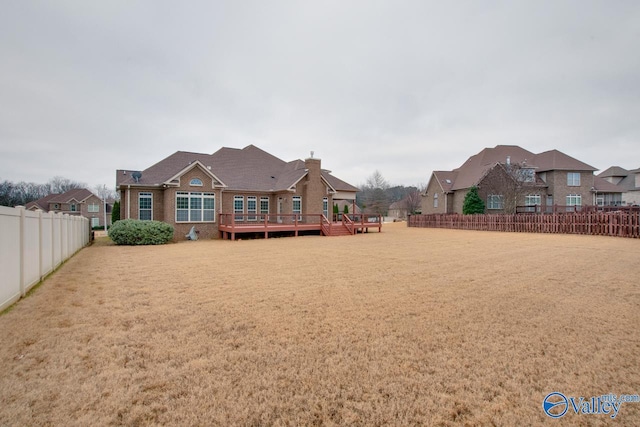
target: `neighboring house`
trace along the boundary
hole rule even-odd
[[[406,220],[409,213],[421,213],[421,206],[418,204],[422,202],[422,199],[416,192],[417,197],[415,196],[408,196],[401,200],[397,201],[393,203],[389,206],[387,216],[392,220]]]
[[[640,169],[631,170],[627,170],[618,166],[613,166],[597,175],[597,177],[620,188],[622,192],[619,200],[619,204],[625,206],[640,205]]]
[[[230,222],[247,224],[252,223],[259,227],[263,220],[280,222],[287,215],[300,223],[309,218],[309,214],[331,218],[333,204],[339,200],[354,201],[357,188],[331,175],[329,171],[321,168],[321,160],[312,156],[304,161],[300,160],[286,162],[252,145],[240,149],[224,147],[212,154],[195,153],[179,151],[142,171],[117,170],[116,184],[120,192],[121,219],[159,220],[170,224],[175,228],[174,240],[183,239],[194,225],[200,238],[216,238]]]
[[[361,214],[362,212],[360,208],[355,204],[355,200],[334,200],[334,205],[337,205],[339,214],[343,214],[346,206],[349,214]]]
[[[434,171],[423,194],[422,213],[461,213],[465,196],[472,186],[476,186],[481,197],[484,201],[487,213],[515,212],[516,209],[549,211],[555,205],[572,210],[583,206],[596,204],[596,196],[601,186],[601,193],[614,194],[616,188],[596,179],[594,173],[597,169],[557,150],[552,150],[536,154],[515,145],[499,145],[493,148],[486,148],[470,158],[460,167],[451,171]]]
[[[27,204],[26,209],[34,211],[38,209],[49,212],[63,213],[71,215],[80,215],[90,219],[92,227],[104,226],[104,212],[105,204],[103,200],[89,190],[83,188],[81,189],[73,189],[61,194],[51,194]],[[107,225],[111,224],[111,212],[112,204],[106,203],[107,215]]]
[[[387,218],[394,221],[400,219],[402,220],[406,219],[407,210],[406,207],[406,202],[403,200],[394,202],[389,206],[387,214]]]

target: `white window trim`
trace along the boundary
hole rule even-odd
[[[202,187],[203,186],[203,182],[201,179],[197,178],[193,178],[192,180],[191,178],[189,185],[192,186],[198,186]]]
[[[247,217],[247,221],[252,221],[254,222],[258,220],[257,214],[258,212],[258,201],[257,196],[247,196],[246,199],[246,210],[248,215]],[[251,203],[249,202],[253,202],[253,208],[250,207]]]
[[[90,213],[98,213],[99,211],[99,204],[95,203],[93,203],[87,205],[87,212]]]
[[[566,205],[569,206],[582,206],[582,195],[578,194],[570,194],[566,196]],[[570,203],[570,201],[574,201],[577,203]]]
[[[329,204],[328,197],[324,197],[323,200],[323,214],[327,219],[329,216]]]
[[[233,204],[233,210],[235,218],[235,221],[244,221],[244,216],[241,214],[244,214],[245,206],[244,200],[244,196],[239,195],[235,195],[234,197]],[[239,211],[236,207],[236,202],[240,202],[242,203],[242,207]],[[241,216],[236,216],[236,215],[240,215]]]
[[[504,209],[504,195],[499,195],[491,194],[487,196],[487,209],[490,210],[499,210]],[[496,197],[497,199],[497,206],[499,207],[496,207]]]
[[[567,186],[572,187],[577,187],[581,186],[581,176],[579,172],[568,172],[567,175]],[[569,180],[571,176],[573,179]]]
[[[438,193],[434,193],[433,200],[433,206],[434,208],[438,208],[439,197]]]
[[[292,199],[292,212],[294,215],[298,214],[298,221],[302,220],[302,196],[293,196]],[[299,202],[299,209],[295,209],[295,201]]]
[[[259,201],[260,205],[259,207],[260,211],[260,216],[265,216],[269,214],[270,205],[269,201],[270,201],[269,197],[265,196],[261,196]],[[263,202],[266,202],[266,209],[263,209]],[[264,217],[263,218],[260,219],[264,219]]]
[[[143,197],[146,198],[150,199],[151,203],[150,204],[151,208],[149,209],[143,209],[146,211],[150,211],[150,219],[148,220],[153,220],[153,193],[149,192],[142,192],[138,193],[138,219],[142,219],[140,214],[142,210],[140,207],[140,202]]]
[[[215,223],[216,221],[215,207],[216,203],[215,198],[215,193],[205,192],[192,192],[178,191],[175,196],[175,219],[176,223]],[[200,220],[191,220],[191,214],[195,209],[191,209],[191,199],[199,198],[201,202],[200,205]],[[187,198],[187,208],[178,208],[178,197]],[[187,220],[178,220],[178,210],[183,211],[187,210]],[[205,211],[212,211],[213,215],[213,220],[204,220]],[[205,200],[213,200],[213,209],[205,209]]]

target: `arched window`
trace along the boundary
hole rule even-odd
[[[192,186],[203,186],[203,181],[197,178],[192,178],[189,185]]]

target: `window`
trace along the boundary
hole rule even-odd
[[[257,221],[257,215],[256,217],[257,209],[257,197],[255,196],[247,196],[247,214],[249,214],[247,218],[248,221]]]
[[[93,217],[95,218],[91,218],[91,226],[92,228],[101,226],[100,225],[99,222],[100,221],[99,218]]]
[[[581,195],[573,194],[571,194],[566,196],[566,205],[569,206],[581,206],[582,204]]]
[[[580,173],[573,172],[569,172],[568,174],[567,172],[567,185],[570,186],[580,186]]]
[[[528,212],[536,212],[537,210],[536,206],[542,205],[541,204],[541,196],[539,195],[526,195],[525,198],[525,207],[526,205],[525,211]]]
[[[54,204],[54,209],[58,210],[59,208],[60,210],[60,205],[58,204]]]
[[[139,198],[138,202],[139,210],[138,218],[141,220],[153,220],[152,209],[152,193],[148,192],[139,192]]]
[[[269,197],[264,196],[260,198],[260,214],[265,216],[269,214]],[[260,218],[264,220],[264,217]]]
[[[215,222],[215,196],[213,193],[191,192],[176,192],[176,222]]]
[[[435,193],[433,197],[433,207],[436,208],[438,207],[438,193]]]
[[[203,181],[197,178],[193,178],[192,180],[191,178],[189,185],[192,186],[203,186]]]
[[[99,212],[99,206],[97,203],[93,203],[88,205],[88,212],[91,213],[95,213]]]
[[[503,209],[504,204],[503,203],[503,195],[488,195],[487,200],[487,209],[491,209],[496,210]]]
[[[292,209],[292,213],[298,215],[298,220],[302,220],[302,215],[301,217],[302,211],[301,200],[301,196],[293,196],[292,200],[293,204]]]
[[[323,215],[327,218],[329,217],[328,208],[329,203],[327,197],[324,197],[323,200]]]
[[[234,214],[240,214],[235,216],[235,221],[243,221],[245,217],[241,214],[244,214],[244,196],[234,196]]]
[[[74,212],[77,211],[77,205],[74,203],[73,202],[70,206],[70,211]]]
[[[530,168],[522,168],[517,172],[518,180],[524,182],[534,182],[535,180],[535,173],[534,169]]]

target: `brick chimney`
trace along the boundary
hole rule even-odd
[[[310,152],[312,157],[305,159],[305,167],[307,170],[307,176],[304,182],[303,199],[303,213],[312,214],[318,214],[323,212],[323,198],[326,197],[326,186],[323,182],[321,176],[321,160],[313,157],[314,152]]]

